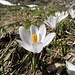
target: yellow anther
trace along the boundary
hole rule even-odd
[[[32,34],[32,40],[35,44],[36,42],[37,44],[38,40],[37,34]]]
[[[75,13],[75,8],[74,11]]]

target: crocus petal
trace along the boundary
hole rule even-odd
[[[67,73],[70,75],[75,75],[75,71],[72,71],[67,69]]]
[[[31,25],[30,28],[31,35],[32,34],[37,34],[38,33],[38,29],[35,25]]]
[[[0,4],[11,6],[15,6],[17,4],[13,4],[8,1],[4,0],[0,0]]]
[[[30,45],[30,46],[24,42],[19,40],[16,40],[23,48],[31,52],[35,53],[39,52],[35,50],[37,49],[32,46],[34,45]],[[35,46],[36,46],[36,45],[35,44]]]
[[[73,9],[69,11],[70,14],[72,18],[75,18],[75,13]]]
[[[75,66],[71,63],[68,61],[66,61],[66,65],[68,74],[71,75],[75,75]]]
[[[29,45],[30,45],[30,34],[22,25],[20,28],[19,26],[19,31],[20,37],[22,40],[23,41]]]
[[[31,49],[29,45],[22,41],[18,40],[16,40],[23,48],[29,51],[31,51]]]
[[[51,27],[54,28],[56,27],[56,20],[54,16],[50,16],[49,18],[48,16],[48,19],[50,22]]]
[[[58,21],[58,16],[52,16],[48,17],[48,20],[45,20],[44,23],[51,27],[53,31],[55,28],[56,30],[56,25]]]
[[[41,42],[42,42],[46,34],[46,28],[44,24],[42,24],[39,29],[40,41]]]
[[[55,16],[60,16],[60,12],[58,10],[56,13],[55,11]]]
[[[66,11],[67,12],[62,11],[61,14],[58,10],[56,13],[55,11],[55,16],[58,17],[58,22],[59,22],[64,19],[68,16],[68,12]]]
[[[30,26],[30,28],[31,38],[32,40],[32,34],[37,34],[38,40],[39,42],[39,31],[37,27],[33,25]]]
[[[32,53],[40,53],[41,52],[43,48],[43,44],[42,43],[38,43],[36,44],[32,44],[33,50],[34,52]]]
[[[50,22],[47,20],[45,20],[44,23],[48,25],[48,26],[52,28]]]
[[[68,7],[68,11],[71,15],[72,14],[74,13],[73,6],[73,5],[66,6]]]
[[[52,41],[56,34],[55,32],[51,33],[50,33],[44,38],[43,43],[43,47],[47,45]]]
[[[58,21],[60,22],[61,20],[65,19],[68,15],[68,13],[66,12],[62,12],[60,16]]]
[[[70,70],[75,71],[75,66],[71,63],[68,61],[66,61],[66,67]]]

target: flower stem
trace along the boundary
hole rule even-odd
[[[35,71],[36,63],[35,58],[35,54],[32,54],[32,62],[31,67],[32,71]]]

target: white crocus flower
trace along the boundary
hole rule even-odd
[[[75,67],[71,62],[67,61],[66,60],[66,65],[68,74],[71,75],[75,75]]]
[[[4,0],[0,0],[0,3],[4,5],[13,6],[15,6],[17,4],[13,4],[8,1]]]
[[[55,11],[55,16],[58,17],[58,22],[62,21],[64,19],[68,16],[68,12],[66,11],[67,12],[62,11],[61,14],[58,10],[56,13]]]
[[[31,52],[36,53],[40,53],[42,51],[43,47],[49,44],[52,40],[56,34],[57,33],[53,33],[55,32],[49,34],[46,36],[45,37],[46,33],[46,28],[44,24],[42,25],[41,25],[39,29],[37,27],[33,25],[31,25],[30,30],[30,34],[23,26],[19,27],[19,31],[20,37],[22,41],[18,40],[17,41],[23,48]]]
[[[52,16],[51,16],[47,18],[49,19],[47,20],[45,20],[44,23],[51,27],[54,32],[56,29],[56,25],[58,21],[58,17]]]
[[[73,6],[68,6],[68,11],[73,19],[74,17],[75,19],[75,10],[73,10]]]

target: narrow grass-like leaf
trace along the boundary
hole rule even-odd
[[[13,52],[14,51],[14,47],[12,50],[8,52],[4,59],[4,62],[9,59],[9,58]]]

